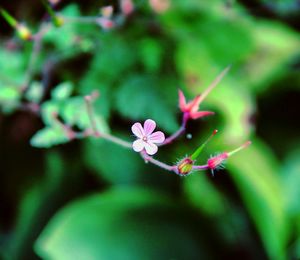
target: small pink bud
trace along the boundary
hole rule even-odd
[[[227,159],[234,154],[239,151],[246,148],[247,147],[251,144],[251,141],[248,141],[241,146],[234,150],[230,152],[224,152],[208,159],[207,164],[208,168],[212,170],[212,171],[219,168],[223,166],[223,164],[226,160]]]
[[[220,167],[225,160],[229,157],[228,153],[224,152],[225,153],[222,153],[216,156],[212,157],[209,160],[208,158],[207,164],[209,168],[209,169],[214,170],[219,168],[217,167]]]

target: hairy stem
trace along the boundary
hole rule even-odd
[[[123,147],[131,149],[132,148],[132,144],[129,142],[123,140],[119,138],[109,134],[103,133],[101,133],[99,137],[100,137],[107,140],[119,145]]]
[[[207,164],[205,165],[195,165],[192,167],[194,171],[195,170],[205,170],[209,169],[208,165]]]
[[[176,166],[171,166],[162,162],[159,161],[148,155],[147,155],[145,151],[143,151],[140,153],[142,157],[142,159],[143,157],[146,162],[149,162],[155,165],[168,171],[174,171],[176,170]]]

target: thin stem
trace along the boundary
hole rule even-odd
[[[140,153],[142,157],[143,157],[146,162],[149,162],[155,165],[168,171],[175,171],[176,167],[177,166],[171,166],[162,162],[161,162],[146,154],[145,151],[143,151]]]
[[[130,149],[132,148],[132,144],[129,142],[123,140],[119,138],[109,134],[104,133],[100,133],[102,134],[98,137],[102,137],[102,138],[112,142],[126,148],[130,148]]]
[[[119,138],[114,136],[107,133],[100,133],[98,129],[97,130],[96,120],[94,112],[92,105],[92,100],[98,96],[98,93],[93,93],[93,94],[85,96],[85,101],[89,118],[92,128],[92,135],[96,137],[100,137],[107,140],[126,148],[132,148],[132,144]]]
[[[63,20],[66,22],[70,22],[87,23],[97,23],[97,19],[98,19],[100,18],[95,16],[93,17],[94,16],[78,17],[68,17],[62,16]]]
[[[182,124],[181,126],[177,131],[167,138],[165,140],[162,144],[158,144],[158,146],[161,146],[166,145],[171,143],[185,132],[186,128],[186,123],[187,125],[188,118],[186,113],[184,113],[183,116],[182,120]]]
[[[90,95],[86,96],[85,97],[85,101],[88,115],[92,128],[94,136],[99,137],[100,135],[100,133],[97,128],[96,123],[94,112],[93,110],[91,100],[92,102],[92,96]]]
[[[50,28],[49,24],[43,23],[42,23],[38,32],[34,35],[33,40],[33,49],[30,57],[28,67],[26,72],[25,77],[24,85],[22,89],[22,92],[25,92],[28,87],[33,75],[34,69],[35,64],[38,57],[41,51],[42,39],[44,35],[48,30]]]
[[[192,167],[194,171],[195,170],[205,170],[209,169],[208,165],[207,164],[205,165],[195,165]]]
[[[227,73],[231,67],[232,66],[229,66],[225,68],[214,80],[205,91],[201,94],[199,99],[198,100],[198,104],[200,104],[206,97],[211,91],[211,90],[215,88],[222,79]]]
[[[76,132],[73,131],[70,127],[66,125],[62,122],[59,119],[57,114],[55,113],[53,113],[53,118],[58,125],[64,130],[69,140],[73,140],[77,136]]]

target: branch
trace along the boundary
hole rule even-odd
[[[143,152],[140,152],[140,154],[145,161],[145,162],[149,162],[155,165],[168,171],[172,171],[176,172],[176,168],[178,167],[174,166],[171,166],[162,162],[159,161],[148,155],[147,155],[145,151],[141,151]]]

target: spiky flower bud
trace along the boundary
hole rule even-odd
[[[209,168],[209,169],[214,170],[219,168],[229,156],[227,152],[223,152],[225,153],[222,153],[210,158],[209,160],[208,158],[207,164]]]

